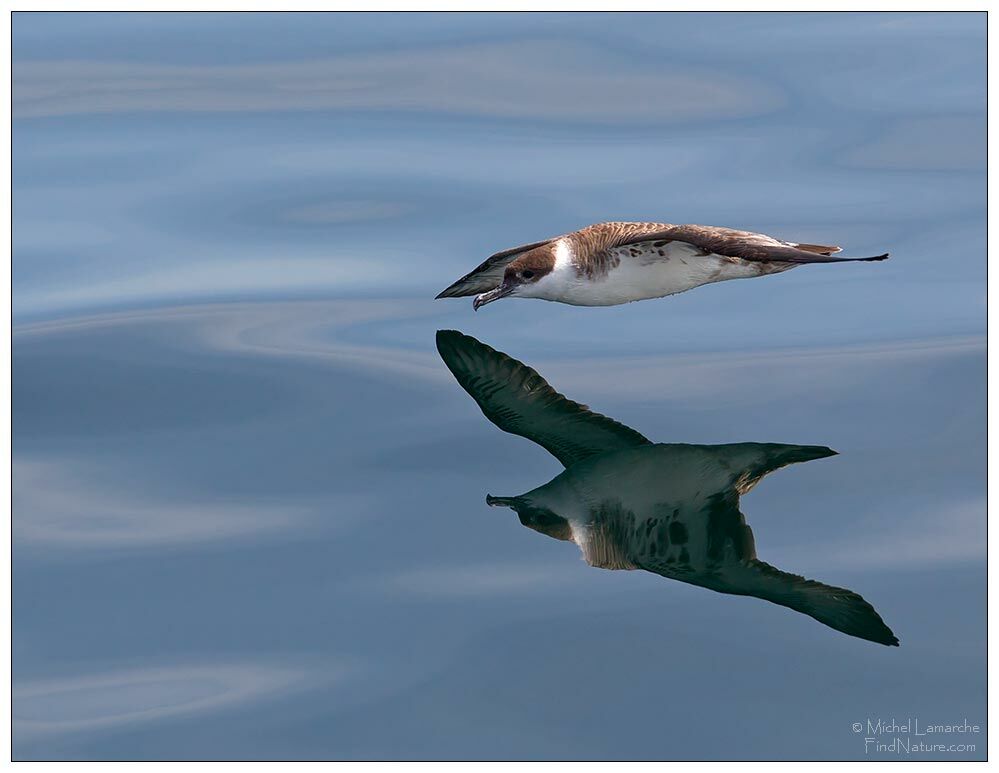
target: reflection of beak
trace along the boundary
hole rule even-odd
[[[514,285],[507,285],[505,284],[493,290],[476,296],[473,302],[473,309],[476,310],[482,306],[504,297],[510,294],[514,288]]]

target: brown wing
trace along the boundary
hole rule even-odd
[[[553,238],[508,249],[494,254],[489,257],[473,270],[452,284],[437,295],[436,299],[448,297],[457,297],[475,295],[494,289],[501,284],[505,268],[512,261],[525,252],[550,243]]]
[[[762,234],[719,227],[688,224],[669,226],[658,231],[629,233],[608,247],[659,240],[684,242],[710,253],[752,261],[799,263],[816,263],[884,260],[889,254],[860,258],[845,258],[833,257],[829,253],[839,251],[837,247],[817,245],[796,245]]]
[[[831,255],[840,252],[842,248],[838,246],[798,243],[794,245],[797,249],[824,255]]]

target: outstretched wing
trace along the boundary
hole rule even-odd
[[[497,288],[501,283],[506,266],[520,255],[528,251],[549,243],[554,239],[548,239],[541,241],[516,247],[496,253],[488,258],[476,268],[452,284],[437,295],[435,299],[476,295]]]
[[[542,446],[567,467],[595,455],[650,444],[649,440],[636,431],[607,417],[598,414],[558,393],[533,369],[469,336],[453,330],[443,330],[437,332],[437,348],[442,358],[461,386],[474,399],[488,419],[504,431],[524,437]]]
[[[829,585],[780,570],[753,557],[724,563],[707,572],[686,570],[680,563],[667,563],[660,559],[643,556],[635,562],[638,567],[671,579],[676,579],[705,587],[718,592],[759,598],[809,616],[827,626],[852,636],[889,646],[898,646],[898,640],[874,608],[858,594],[850,590]]]
[[[859,258],[846,258],[834,257],[832,253],[840,251],[838,247],[785,242],[763,234],[719,227],[688,224],[669,226],[653,233],[639,232],[632,234],[622,234],[621,238],[609,246],[620,246],[642,242],[677,241],[689,244],[707,254],[715,254],[752,261],[796,263],[820,263],[885,260],[889,253],[876,256]]]
[[[727,594],[756,597],[809,616],[826,625],[849,635],[886,645],[897,646],[898,640],[872,606],[857,593],[782,571],[758,559],[752,532],[740,510],[738,493],[733,489],[711,497],[699,513],[679,512],[676,520],[685,524],[688,534],[695,531],[693,524],[699,522],[706,528],[706,540],[701,557],[691,543],[692,557],[686,561],[675,553],[675,539],[658,533],[659,525],[648,522],[645,532],[636,532],[627,551],[635,566],[671,579],[676,579]],[[820,458],[822,447],[812,447],[817,453],[804,455],[810,458]]]
[[[830,627],[852,636],[890,646],[898,646],[898,640],[874,608],[858,594],[850,590],[828,585],[780,570],[757,559],[724,566],[721,572],[723,587],[716,588],[724,592],[757,597],[789,608],[809,616]]]

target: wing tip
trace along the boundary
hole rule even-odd
[[[842,251],[842,247],[835,245],[823,245],[808,243],[791,243],[796,249],[821,255],[831,256]]]
[[[441,329],[436,332],[435,341],[437,350],[444,363],[465,390],[469,392],[469,388],[463,380],[472,368],[485,357],[496,356],[503,359],[513,359],[495,350],[473,337],[454,329]]]
[[[842,631],[874,643],[890,647],[900,647],[900,642],[898,638],[873,607],[859,596],[867,610],[861,610],[863,618],[855,631],[844,630]]]
[[[437,347],[439,353],[444,354],[443,349],[453,347],[469,337],[459,331],[451,329],[442,329],[437,330],[435,338]]]
[[[460,293],[458,291],[458,283],[454,283],[440,292],[435,296],[434,300],[453,297],[460,297]]]
[[[855,607],[852,617],[853,621],[840,626],[831,626],[847,634],[878,644],[891,647],[900,647],[900,642],[898,638],[873,606],[857,593],[851,591]],[[830,621],[819,620],[828,625]]]
[[[466,276],[458,280],[437,294],[434,299],[467,297],[468,296],[474,296],[493,288],[487,285],[484,287],[468,287],[470,277]]]
[[[899,639],[887,625],[881,619],[878,615],[877,619],[880,624],[880,630],[861,636],[869,641],[886,646],[893,647],[899,647],[900,643]]]

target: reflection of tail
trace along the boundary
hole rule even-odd
[[[772,443],[742,443],[714,446],[713,449],[724,452],[725,459],[733,469],[742,472],[734,485],[739,494],[745,494],[755,486],[765,475],[789,465],[829,457],[838,453],[826,446],[808,446]]]
[[[766,473],[791,464],[800,463],[828,457],[838,453],[828,447],[814,445],[760,444],[767,450]]]
[[[889,646],[898,646],[899,641],[872,606],[858,594],[849,590],[831,586],[780,570],[760,560],[744,561],[734,567],[726,566],[722,573],[723,583],[713,588],[723,592],[757,597],[781,605],[810,616],[826,625],[849,635]]]

